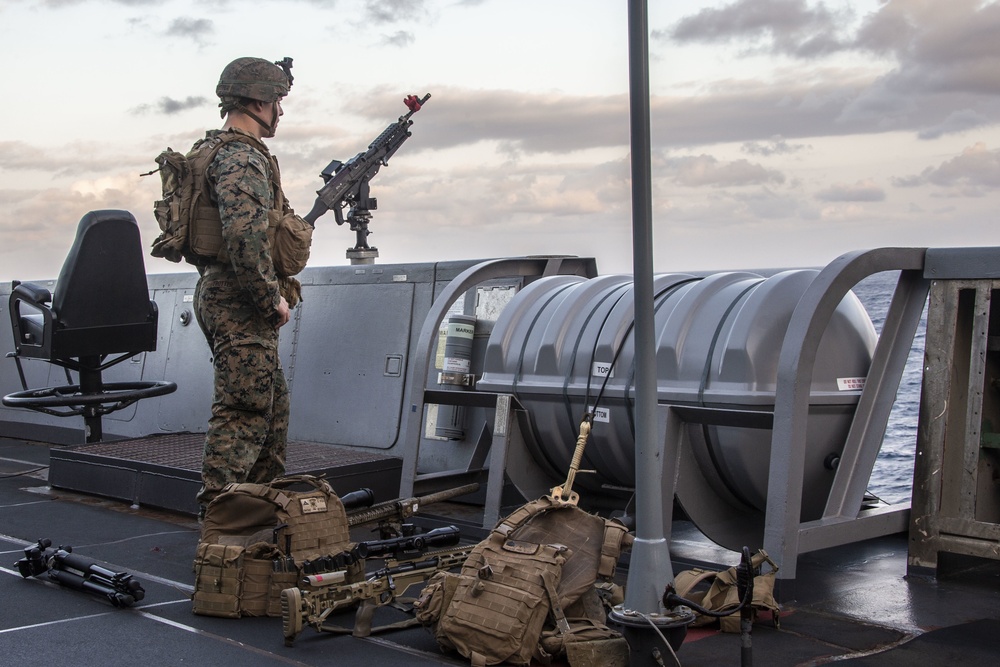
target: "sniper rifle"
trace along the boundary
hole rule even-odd
[[[323,556],[315,559],[307,560],[302,563],[302,572],[308,575],[321,574],[325,576],[345,570],[350,566],[370,558],[376,558],[402,560],[419,556],[429,549],[457,545],[461,539],[460,530],[454,526],[441,527],[425,533],[415,533],[413,524],[403,524],[404,536],[386,539],[360,542],[351,549],[335,555]]]
[[[422,507],[472,493],[479,489],[479,483],[472,483],[461,486],[432,493],[424,496],[386,501],[369,507],[362,507],[355,509],[348,509],[347,513],[348,523],[351,528],[379,521],[379,531],[382,538],[398,537],[399,533],[389,524],[396,523],[402,523],[420,511]]]
[[[303,217],[311,225],[328,210],[333,210],[338,225],[345,224],[342,208],[350,207],[346,220],[351,230],[356,232],[356,246],[347,251],[350,258],[352,252],[359,253],[367,251],[377,253],[377,248],[370,247],[367,242],[368,226],[371,219],[371,211],[377,209],[377,199],[370,196],[369,182],[411,135],[409,129],[412,124],[411,116],[422,108],[430,97],[429,92],[422,99],[412,94],[403,99],[409,111],[390,125],[365,150],[344,163],[334,159],[320,174],[324,181],[312,209]]]
[[[346,582],[346,572],[342,571],[308,576],[302,579],[300,588],[288,588],[281,592],[282,625],[286,647],[292,645],[305,626],[310,626],[320,632],[336,632],[342,629],[325,625],[326,619],[335,612],[352,608],[359,604],[353,635],[363,637],[371,634],[371,619],[376,609],[391,604],[412,586],[425,582],[436,573],[461,566],[472,550],[472,545],[424,554],[407,553],[405,557],[386,559],[384,567],[374,572],[363,581],[351,583]],[[452,543],[457,540],[458,529],[451,526],[447,536],[440,536]]]

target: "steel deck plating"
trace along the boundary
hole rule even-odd
[[[429,633],[420,628],[363,638],[304,632],[293,648],[284,646],[280,618],[219,619],[192,615],[190,600],[193,583],[192,561],[199,533],[197,523],[187,515],[136,508],[126,501],[104,500],[50,488],[46,476],[51,445],[0,438],[0,646],[7,664],[45,663],[71,660],[80,665],[188,664],[213,665],[247,662],[257,665],[422,665],[469,664],[439,651]],[[960,659],[964,665],[993,665],[1000,646],[1000,564],[955,560],[953,573],[935,580],[906,576],[906,535],[896,535],[806,554],[799,561],[800,582],[796,600],[784,601],[780,631],[765,618],[753,626],[754,657],[758,665],[817,665],[854,658],[861,664],[941,665]],[[74,552],[133,575],[144,586],[146,598],[131,608],[115,608],[107,601],[39,579],[22,579],[13,564],[41,536],[74,548]],[[708,629],[692,629],[678,656],[683,666],[739,664],[740,637]],[[706,563],[736,563],[736,555],[709,544],[695,528],[678,522],[671,545],[675,571]],[[950,626],[968,627],[972,638],[953,632],[923,647],[916,638],[937,639],[930,631]],[[378,625],[401,619],[403,612],[383,608],[375,618]],[[346,612],[337,621],[349,627],[354,615]]]

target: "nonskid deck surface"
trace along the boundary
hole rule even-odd
[[[205,439],[204,433],[171,433],[55,449],[51,451],[48,479],[52,487],[124,500],[140,505],[164,508],[192,515],[199,511],[195,497],[201,485],[201,462]],[[365,485],[372,489],[379,501],[393,498],[399,487],[401,460],[395,457],[354,449],[294,441],[287,444],[286,467],[288,475],[309,474],[325,477],[338,492],[345,493]]]
[[[45,476],[50,447],[0,438],[0,650],[5,664],[41,664],[71,660],[78,665],[213,665],[247,663],[257,665],[420,665],[469,664],[458,657],[440,653],[428,631],[419,628],[363,638],[315,633],[307,628],[291,648],[284,645],[280,618],[223,619],[192,615],[190,599],[194,579],[192,563],[198,536],[198,523],[184,515],[131,508],[127,503],[49,489]],[[994,664],[1000,633],[1000,566],[981,564],[940,580],[905,579],[906,537],[895,536],[802,556],[794,601],[786,603],[780,631],[764,620],[753,627],[753,655],[757,665],[816,665],[856,656],[861,664],[946,665],[948,655],[962,655],[962,665]],[[131,608],[116,608],[101,598],[36,578],[24,580],[13,565],[38,538],[48,538],[112,569],[131,573],[144,587],[145,598]],[[694,629],[677,655],[684,666],[740,664],[740,638],[710,629]],[[705,560],[735,564],[735,555],[710,546],[693,527],[677,524],[671,548],[675,572]],[[968,626],[973,632],[926,635],[926,645],[906,644],[914,637],[938,628],[981,621],[987,625]],[[402,612],[382,608],[374,618],[377,625],[403,619]],[[350,627],[354,616],[347,612],[337,622]]]

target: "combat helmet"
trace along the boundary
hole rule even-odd
[[[293,78],[290,72],[292,59],[287,57],[282,61],[273,63],[260,58],[240,57],[228,64],[223,71],[216,89],[216,94],[225,103],[228,98],[245,98],[269,103],[274,102],[288,94]]]

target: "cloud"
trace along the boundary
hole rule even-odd
[[[536,153],[566,153],[594,147],[624,147],[629,144],[627,95],[599,96],[580,96],[551,93],[536,94],[510,90],[462,89],[436,86],[429,90],[433,95],[426,108],[414,117],[414,145],[418,136],[421,147],[447,148],[484,142],[506,142],[513,152]],[[373,127],[384,126],[405,111],[398,89],[380,88],[362,92],[341,103],[370,121]]]
[[[960,133],[990,124],[990,120],[982,114],[971,109],[963,109],[950,113],[941,123],[920,131],[918,137],[925,140],[936,139],[948,134]]]
[[[991,122],[987,110],[970,108],[956,114],[953,100],[941,95],[911,103],[905,115],[892,106],[878,107],[879,96],[866,96],[876,79],[842,71],[819,70],[812,79],[794,74],[765,86],[723,81],[710,95],[655,95],[650,102],[652,149],[691,148],[722,143],[738,143],[745,154],[759,158],[808,151],[811,145],[796,139],[884,133],[895,130],[922,132],[927,136]],[[629,144],[628,99],[626,94],[586,95],[494,89],[462,88],[432,85],[413,93],[431,92],[433,96],[424,109],[414,117],[413,135],[406,152],[491,144],[501,146],[505,156],[567,155],[586,150],[611,148],[627,150]],[[371,139],[404,110],[399,89],[381,86],[344,96],[340,105],[358,115],[371,130]],[[337,155],[351,155],[364,148],[366,138],[340,134],[337,146],[322,146]],[[333,136],[326,120],[323,127],[309,128],[298,122],[288,126],[280,138],[287,139],[290,131],[301,131],[302,138]]]
[[[199,45],[205,45],[208,37],[214,34],[214,22],[208,19],[199,19],[187,17],[180,17],[173,20],[164,32],[167,37],[177,37],[190,39]]]
[[[876,10],[858,19],[846,11],[832,11],[825,3],[806,0],[738,0],[718,7],[703,9],[654,34],[664,42],[746,45],[748,52],[777,54],[811,62],[839,52],[849,52],[889,64],[890,68],[859,88],[849,84],[841,86],[840,113],[832,120],[846,127],[852,125],[865,132],[913,130],[922,138],[934,138],[1000,121],[1000,106],[995,102],[1000,92],[1000,39],[1000,3],[977,0],[951,0],[947,3],[922,0],[884,0]],[[758,82],[754,94],[765,98],[762,88],[785,85],[787,81]],[[819,91],[830,86],[817,82],[813,87]],[[805,136],[781,130],[783,136]]]
[[[151,204],[157,193],[159,179],[137,179],[134,174],[122,173],[116,176],[77,180],[69,187],[55,187],[32,191],[13,191],[0,189],[0,204],[8,214],[7,219],[21,223],[0,225],[0,245],[3,249],[3,271],[6,277],[29,280],[54,277],[73,240],[79,220],[88,211],[104,209],[121,209],[131,211],[138,220],[144,243],[148,245],[159,231],[151,215]]]
[[[880,202],[886,199],[885,191],[871,179],[858,180],[854,185],[838,183],[817,192],[814,197],[819,201],[830,202]]]
[[[596,148],[626,148],[629,144],[628,95],[573,95],[551,92],[540,93],[511,90],[434,87],[426,109],[414,117],[414,135],[421,148],[446,148],[486,142],[502,143],[508,154],[566,154]],[[749,148],[748,153],[761,154],[801,150],[805,147],[788,141],[793,138],[884,131],[877,119],[863,118],[840,121],[845,105],[858,96],[869,81],[830,78],[815,84],[799,81],[747,90],[733,85],[711,96],[653,96],[650,106],[653,149],[687,147],[726,142],[763,142]],[[399,90],[381,88],[346,97],[342,103],[377,127],[403,110]],[[932,106],[911,118],[910,125],[927,124],[939,108]]]
[[[767,157],[774,155],[792,154],[806,150],[811,147],[803,144],[790,144],[785,139],[778,135],[765,142],[758,142],[756,141],[746,142],[742,145],[740,150],[745,153]]]
[[[63,7],[77,5],[92,1],[90,0],[42,0],[36,4],[55,9]],[[112,0],[117,4],[128,6],[133,6],[138,7],[156,5],[161,4],[161,0]],[[0,5],[1,10],[3,5]]]
[[[0,170],[16,171],[25,170],[48,172],[53,178],[72,176],[83,174],[103,174],[126,167],[131,170],[142,162],[122,155],[108,152],[106,146],[96,142],[76,142],[54,148],[49,148],[20,141],[0,142]]]
[[[51,166],[51,162],[46,158],[44,153],[24,141],[6,141],[0,143],[0,169],[16,170],[23,169],[46,169]]]
[[[709,155],[702,154],[698,156],[671,158],[666,161],[670,169],[672,180],[679,184],[690,187],[732,187],[768,184],[782,184],[786,178],[778,171],[767,169],[762,166],[743,159],[727,162],[723,162]]]
[[[954,195],[981,197],[987,191],[994,191],[1000,189],[1000,150],[991,150],[981,141],[963,150],[961,154],[944,162],[937,167],[929,167],[917,175],[892,179],[892,184],[898,187],[916,187],[928,184],[951,190]]]
[[[135,107],[131,110],[136,114],[155,113],[166,115],[173,115],[185,111],[205,106],[210,104],[209,99],[202,96],[189,96],[183,100],[178,100],[168,97],[163,97],[153,104],[146,104]]]
[[[419,20],[426,16],[427,12],[425,0],[366,0],[365,7],[365,15],[368,21],[377,24],[389,24],[401,22],[411,22]]]
[[[416,39],[412,32],[400,30],[390,35],[385,35],[383,38],[383,44],[402,48],[412,45]]]
[[[671,39],[679,43],[700,42],[704,43],[767,42],[763,48],[772,52],[804,58],[810,58],[842,50],[845,46],[838,33],[851,15],[848,11],[836,12],[830,10],[822,3],[812,6],[804,0],[739,0],[721,7],[701,9],[697,14],[682,19],[669,30],[654,31],[654,38]]]
[[[897,119],[929,103],[938,104],[937,99],[945,99],[950,106],[949,112],[957,114],[941,122],[948,114],[942,113],[921,128],[921,137],[930,138],[999,120],[995,98],[1000,92],[1000,82],[996,75],[1000,62],[1000,42],[995,38],[1000,31],[1000,3],[984,3],[979,0],[951,0],[947,4],[913,0],[897,0],[885,4],[865,21],[857,36],[855,47],[897,59],[897,67],[889,72],[858,101],[858,108],[882,108],[886,119]]]

